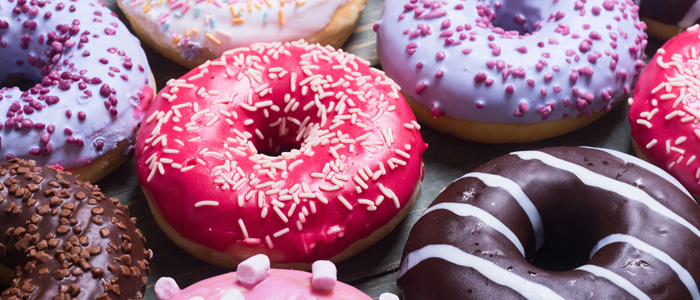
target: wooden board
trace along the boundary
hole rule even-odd
[[[465,141],[444,135],[424,126],[421,130],[422,136],[429,147],[424,156],[426,174],[416,204],[405,220],[400,223],[394,231],[368,249],[337,265],[339,280],[355,286],[376,299],[382,292],[401,293],[396,284],[396,275],[404,245],[412,226],[431,202],[450,182],[485,162],[513,151],[536,149],[545,147],[582,145],[609,148],[633,154],[627,119],[627,105],[623,104],[591,125],[570,134],[540,142],[517,144],[483,144]],[[118,198],[129,207],[133,215],[138,218],[138,225],[148,239],[147,245],[156,253],[151,264],[151,274],[145,299],[156,300],[153,288],[156,279],[164,276],[173,277],[182,288],[203,279],[231,271],[204,263],[180,249],[169,240],[156,224],[136,178],[134,158],[98,183],[107,195]],[[370,0],[360,20],[357,28],[343,49],[370,61],[374,67],[379,67],[375,46],[376,35],[371,28],[379,18],[384,0]],[[169,61],[150,49],[146,49],[158,86],[162,87],[168,79],[182,76],[188,70]],[[107,0],[107,5],[125,20],[113,0]],[[649,48],[654,50],[659,46],[659,42],[651,42]]]

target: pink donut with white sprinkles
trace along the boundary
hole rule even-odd
[[[381,18],[374,28],[378,36],[377,49],[384,69],[403,89],[419,120],[441,131],[464,138],[484,142],[523,142],[551,137],[585,126],[620,102],[629,93],[633,82],[643,67],[643,52],[647,44],[644,24],[638,17],[638,7],[631,1],[602,0],[576,1],[507,0],[494,2],[450,0],[386,0]],[[479,126],[495,125],[503,130],[479,131]],[[511,129],[520,125],[532,132]]]
[[[136,146],[136,170],[157,222],[174,242],[198,258],[219,266],[234,267],[241,261],[259,252],[268,255],[273,264],[279,267],[309,268],[311,262],[321,259],[338,262],[370,246],[393,229],[408,212],[415,200],[422,177],[422,155],[427,146],[420,136],[420,126],[392,80],[354,55],[317,44],[302,42],[260,44],[228,51],[220,58],[197,67],[179,79],[169,81],[150,106],[147,118],[138,134]]]
[[[700,88],[700,29],[697,24],[667,42],[663,47],[659,49],[641,75],[634,91],[633,97],[629,99],[629,119],[632,137],[635,143],[638,155],[657,165],[678,179],[693,194],[700,196],[700,145]]]
[[[0,112],[4,115],[0,120],[0,157],[8,159],[15,157],[35,160],[39,165],[49,165],[74,171],[84,180],[97,180],[126,160],[130,152],[129,148],[138,126],[153,95],[152,75],[140,43],[114,14],[102,2],[89,0],[65,1],[10,0],[0,4],[0,54],[3,67],[0,71],[0,78],[17,75],[35,81],[35,85],[24,92],[16,87],[0,89]]]

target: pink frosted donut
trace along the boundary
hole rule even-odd
[[[0,89],[0,157],[10,159],[14,157],[35,160],[40,165],[50,165],[70,171],[87,181],[96,181],[127,160],[133,149],[132,145],[136,129],[144,117],[146,108],[153,97],[153,84],[150,68],[139,42],[119,19],[102,2],[89,0],[73,1],[56,1],[18,0],[3,2],[0,11],[0,54],[3,67],[0,71],[0,79],[17,75],[33,80],[37,84],[24,92],[17,87]]]
[[[660,48],[642,73],[635,88],[633,96],[629,100],[630,107],[629,116],[632,137],[635,143],[638,155],[647,159],[675,177],[689,190],[696,195],[700,195],[700,146],[700,100],[700,82],[697,78],[700,67],[700,29],[697,25],[690,28],[684,33],[677,35]]]
[[[608,111],[627,95],[634,80],[644,66],[643,51],[647,44],[644,24],[637,16],[638,7],[630,0],[624,1],[603,0],[575,1],[509,0],[492,2],[451,0],[386,0],[380,21],[376,23],[378,53],[384,69],[402,88],[419,120],[440,131],[462,138],[484,142],[522,142],[542,139],[562,134],[587,125]]]
[[[384,236],[405,216],[415,199],[422,174],[422,155],[427,145],[422,141],[418,123],[392,80],[353,55],[301,41],[290,43],[255,44],[251,47],[228,51],[219,59],[205,63],[177,80],[171,80],[152,103],[137,139],[136,162],[139,179],[157,221],[169,237],[185,250],[210,263],[233,268],[239,262],[255,254],[264,253],[278,266],[308,268],[310,263],[319,259],[342,260],[364,249]]]
[[[263,299],[267,300],[286,299],[307,299],[368,300],[372,298],[355,288],[336,280],[336,270],[334,265],[327,261],[317,261],[314,265],[313,274],[309,272],[279,269],[270,269],[270,261],[265,255],[256,255],[240,264],[238,272],[233,272],[206,279],[186,288],[181,291],[173,279],[168,277],[161,278],[156,282],[155,291],[159,300],[250,300]],[[330,288],[318,284],[319,279],[332,284]],[[382,294],[383,299],[392,299],[390,294]]]

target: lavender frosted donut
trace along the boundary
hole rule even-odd
[[[377,49],[384,69],[401,87],[419,120],[440,131],[465,139],[483,142],[521,142],[538,140],[563,134],[587,125],[619,103],[629,92],[631,86],[644,66],[643,51],[647,44],[644,24],[637,16],[638,7],[630,0],[622,1],[605,0],[576,1],[506,0],[490,4],[478,1],[444,0],[386,0],[380,21],[373,27],[378,34]]]
[[[33,80],[37,84],[25,92],[16,87],[0,89],[0,156],[9,159],[15,157],[33,159],[41,165],[49,165],[70,170],[85,180],[93,181],[100,178],[126,160],[134,134],[144,116],[147,106],[153,95],[152,75],[140,43],[114,14],[100,2],[91,0],[65,1],[10,0],[0,2],[0,57],[3,67],[0,71],[0,78],[17,75]]]

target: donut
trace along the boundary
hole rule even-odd
[[[685,30],[695,24],[700,20],[700,4],[695,0],[671,0],[667,1],[651,0],[635,0],[634,2],[640,7],[639,12],[640,18],[646,23],[648,27],[646,31],[650,36],[658,39],[667,40]]]
[[[155,290],[158,300],[201,300],[206,299],[219,300],[231,300],[282,299],[306,299],[369,300],[373,298],[351,286],[337,281],[337,271],[335,265],[328,261],[317,261],[313,263],[313,273],[295,270],[277,269],[270,269],[270,259],[261,253],[241,262],[237,271],[202,280],[181,291],[174,279],[167,277],[160,278],[156,283]],[[398,300],[397,296],[386,293],[379,298],[389,300],[393,296]]]
[[[0,121],[0,156],[8,160],[16,157],[35,160],[39,165],[49,165],[69,171],[87,181],[97,181],[126,161],[132,152],[135,133],[154,94],[152,75],[145,55],[139,42],[116,16],[100,1],[54,1],[18,0],[7,3],[0,10],[0,57],[4,67],[0,73],[0,78],[28,78],[37,84],[24,91],[16,87],[7,87],[0,90],[0,111],[4,116]]]
[[[696,160],[700,154],[700,103],[699,99],[700,83],[696,77],[700,62],[697,57],[700,52],[700,43],[697,38],[700,33],[699,25],[691,28],[668,41],[663,47],[659,48],[640,77],[632,96],[628,101],[630,106],[629,117],[631,132],[637,155],[660,167],[675,177],[694,195],[700,195],[700,162]]]
[[[2,185],[0,192],[0,206],[4,211],[0,218],[1,229],[5,233],[0,240],[0,264],[15,270],[15,275],[9,288],[5,289],[0,297],[6,299],[143,299],[146,286],[152,252],[144,247],[146,239],[135,225],[135,218],[130,218],[128,207],[121,205],[117,199],[105,196],[97,186],[80,180],[70,173],[49,167],[42,167],[32,160],[26,161],[15,158],[0,164],[0,178]]]
[[[311,262],[318,260],[340,261],[364,249],[388,233],[406,214],[414,203],[422,175],[422,154],[427,147],[420,134],[420,126],[392,80],[354,55],[301,41],[287,43],[257,44],[250,47],[226,52],[221,58],[201,65],[179,79],[169,81],[150,107],[136,142],[136,165],[138,177],[156,220],[167,235],[179,246],[195,256],[211,264],[233,268],[240,262],[256,254],[266,254],[275,266],[282,268],[309,269]]]
[[[339,47],[345,42],[353,31],[368,0],[241,0],[227,0],[182,0],[162,1],[140,0],[118,0],[116,2],[129,20],[138,36],[148,45],[172,61],[191,69],[209,60],[216,59],[229,49],[244,47],[260,42],[290,42],[303,38],[310,42]]]
[[[380,20],[373,26],[378,35],[377,50],[384,71],[400,85],[418,120],[441,132],[468,140],[490,143],[535,141],[567,133],[591,123],[618,104],[630,91],[633,81],[644,66],[644,50],[647,44],[644,24],[637,17],[638,7],[627,1],[561,1],[519,0],[497,1],[490,5],[477,1],[386,0]]]
[[[514,152],[486,163],[450,184],[435,200],[415,224],[409,236],[398,273],[398,285],[402,288],[406,299],[633,299],[696,299],[700,296],[697,285],[700,277],[699,256],[695,249],[700,246],[700,207],[678,181],[662,170],[638,158],[612,150],[594,148],[560,147],[531,151]],[[574,269],[552,271],[530,264],[532,257],[541,247],[554,243],[564,245],[559,252],[583,264]]]

